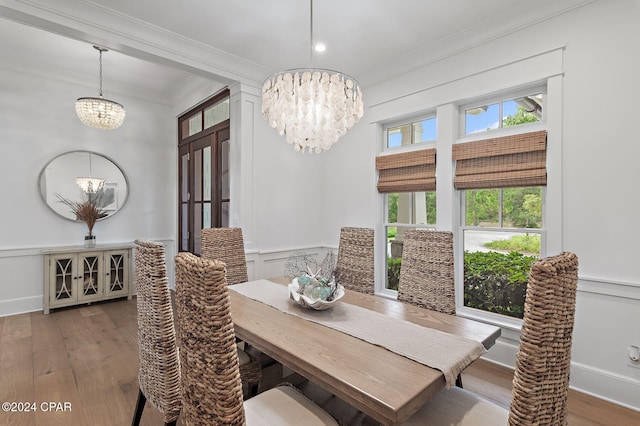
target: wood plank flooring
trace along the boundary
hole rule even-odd
[[[137,372],[138,366],[136,308],[135,301],[118,300],[98,303],[92,305],[55,310],[49,315],[37,312],[0,318],[0,401],[36,403],[36,412],[0,412],[0,425],[36,425],[40,426],[63,425],[129,425],[131,421],[138,391]],[[569,425],[629,425],[640,424],[640,413],[571,390],[569,398]],[[479,393],[505,407],[509,405],[512,370],[479,360],[463,373],[464,388]],[[373,421],[311,383],[299,379],[298,385],[305,393],[346,425],[375,425]],[[147,402],[141,424],[149,426],[162,424],[162,416]],[[276,383],[280,377],[272,377],[268,382]],[[53,407],[50,402],[62,404]],[[65,410],[65,402],[70,409]]]

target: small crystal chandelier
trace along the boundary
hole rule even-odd
[[[105,181],[104,179],[88,177],[77,177],[76,180],[76,184],[86,193],[96,193],[102,189]]]
[[[109,50],[97,46],[93,46],[99,53],[99,74],[100,80],[99,97],[83,97],[76,100],[75,107],[78,116],[83,123],[88,126],[103,129],[116,129],[121,126],[125,118],[125,109],[121,104],[103,98],[102,83],[102,53]]]
[[[76,177],[76,183],[85,193],[89,193],[94,194],[102,190],[106,179],[92,177],[92,156],[89,152],[89,177]]]
[[[278,73],[265,80],[262,90],[262,113],[267,122],[282,135],[286,135],[286,141],[294,146],[296,151],[320,153],[327,150],[356,123],[362,118],[364,110],[361,90],[356,80],[342,73],[330,70],[309,68],[289,70]],[[311,0],[311,45],[313,45],[313,0]]]

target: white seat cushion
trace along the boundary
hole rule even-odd
[[[448,390],[442,390],[428,401],[422,408],[403,425],[410,426],[438,425],[493,426],[499,425],[503,426],[507,424],[509,411],[480,397],[473,393],[456,387]]]
[[[251,362],[251,359],[249,355],[243,350],[239,347],[237,349],[239,364],[239,365],[243,365],[247,364]]]
[[[293,425],[297,426],[332,425],[338,425],[335,419],[291,386],[278,386],[249,399],[244,402],[244,406],[247,426],[278,426]]]

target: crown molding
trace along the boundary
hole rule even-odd
[[[61,0],[0,0],[0,16],[47,31],[89,43],[97,44],[127,55],[151,62],[165,65],[228,84],[237,81],[255,84],[261,81],[262,77],[269,72],[266,68],[247,60],[148,23],[117,12],[87,0],[81,0],[72,3]]]

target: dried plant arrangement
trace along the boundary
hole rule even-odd
[[[107,214],[101,206],[102,204],[100,199],[101,195],[101,191],[94,194],[88,194],[86,199],[82,201],[73,201],[56,194],[60,201],[69,207],[76,216],[76,220],[84,222],[87,225],[90,237],[93,237],[93,229],[97,220],[107,216]]]

